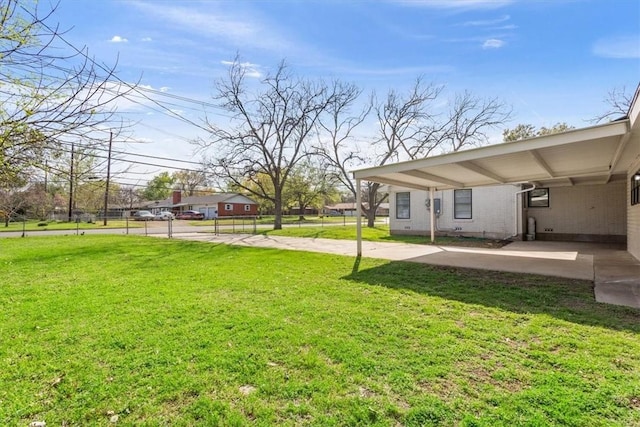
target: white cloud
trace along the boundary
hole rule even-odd
[[[242,68],[243,68],[247,77],[251,77],[258,78],[262,77],[262,73],[259,70],[260,66],[258,64],[254,64],[249,62],[243,62],[238,64]],[[233,61],[226,61],[224,60],[220,62],[224,65],[231,66],[237,63]]]
[[[503,47],[506,43],[502,40],[498,39],[488,39],[483,43],[482,48],[485,49],[495,49]]]
[[[125,38],[118,35],[114,35],[109,41],[113,43],[125,43],[129,41]]]
[[[152,38],[150,37],[145,37],[140,40],[143,42],[151,42],[152,40]]]
[[[510,16],[508,15],[503,15],[503,16],[495,19],[489,20],[484,20],[468,21],[463,23],[462,25],[465,26],[490,26],[499,24],[510,20]]]
[[[592,51],[594,55],[607,58],[628,59],[636,59],[640,58],[640,36],[636,35],[637,36],[622,36],[603,39],[598,40],[593,46]]]
[[[513,3],[514,0],[389,0],[392,2],[412,6],[429,7],[443,9],[457,9],[461,10],[468,9],[494,9],[503,7]]]
[[[261,22],[253,17],[246,14],[236,14],[215,10],[209,10],[217,3],[211,2],[204,3],[210,8],[206,11],[198,10],[192,7],[182,7],[173,5],[185,3],[164,3],[156,2],[152,3],[134,2],[133,5],[144,12],[161,19],[173,26],[209,37],[225,40],[237,46],[252,46],[258,48],[281,52],[291,52],[295,47],[289,37],[279,34],[273,25],[266,22]]]
[[[159,88],[159,91],[165,93],[169,91],[170,89],[170,87],[164,86]]]

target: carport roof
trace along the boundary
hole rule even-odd
[[[358,170],[353,173],[356,179],[415,189],[439,189],[466,188],[499,184],[532,183],[540,187],[588,184],[605,184],[615,180],[626,179],[629,163],[633,160],[630,155],[625,156],[626,151],[631,149],[631,136],[629,119],[625,118],[610,123],[519,141],[499,144],[432,157]]]

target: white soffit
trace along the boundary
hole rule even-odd
[[[534,182],[539,186],[570,185],[593,183],[606,183],[626,176],[628,161],[624,154],[630,144],[629,120],[622,120],[602,125],[509,143],[504,143],[438,156],[358,170],[354,172],[354,178],[408,188],[427,189],[467,188],[489,185]]]

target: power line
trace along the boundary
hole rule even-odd
[[[202,162],[197,162],[172,158],[157,156],[142,154],[135,153],[123,151],[112,150],[111,152],[115,154],[119,154],[153,159],[159,160],[163,160],[182,163],[197,165],[202,166]],[[99,147],[95,147],[83,145],[77,145],[75,146],[91,150],[102,151],[108,151],[107,149]],[[59,142],[63,145],[71,145],[71,143],[67,142]]]
[[[169,169],[199,173],[204,172],[201,170],[189,169],[182,167],[165,165],[161,164],[145,162],[117,158],[113,158],[114,161],[122,162],[139,165],[150,166]],[[82,153],[86,156],[103,159],[108,159],[108,156],[103,156],[98,154],[90,153]],[[66,149],[60,150],[67,153],[71,153],[73,151]],[[171,160],[170,158],[166,160]]]

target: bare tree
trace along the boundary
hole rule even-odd
[[[446,145],[439,147],[444,152],[456,152],[462,149],[484,144],[489,140],[488,130],[497,128],[507,122],[511,116],[511,109],[497,98],[491,98],[485,99],[475,96],[467,90],[456,96],[449,111],[448,121],[444,124],[445,134],[443,141]]]
[[[55,6],[43,11],[38,6],[38,2],[22,2],[18,0],[6,0],[0,4],[0,99],[0,181],[9,180],[14,176],[25,173],[34,167],[41,167],[44,161],[63,146],[71,141],[83,140],[84,144],[105,144],[104,129],[123,126],[115,117],[115,101],[134,90],[136,86],[126,84],[118,80],[114,73],[115,67],[108,67],[93,60],[85,48],[79,49],[67,42],[62,31],[57,26],[49,24],[55,12]]]
[[[205,186],[207,183],[207,178],[204,171],[188,170],[181,170],[173,173],[172,175],[174,182],[174,188],[183,192],[188,196],[194,196],[197,188]]]
[[[376,105],[374,109],[377,117],[379,127],[378,131],[379,137],[372,146],[377,153],[377,157],[374,162],[378,166],[401,159],[411,159],[428,156],[439,145],[441,128],[434,126],[435,116],[431,104],[441,93],[443,87],[425,83],[422,77],[418,77],[406,95],[403,95],[392,89],[388,93],[385,101]]]
[[[207,118],[210,135],[209,141],[199,141],[202,149],[212,148],[216,153],[211,160],[211,167],[216,175],[232,183],[236,187],[273,202],[275,213],[274,229],[282,228],[283,190],[293,169],[311,153],[309,140],[320,115],[324,112],[331,97],[329,88],[321,82],[312,82],[295,77],[284,62],[280,63],[274,73],[269,75],[260,82],[261,91],[252,94],[248,89],[246,69],[237,58],[230,67],[227,78],[218,81],[216,98],[224,109],[233,114],[230,126],[222,126]],[[266,173],[272,185],[272,193],[258,177]]]
[[[116,189],[113,193],[113,203],[129,210],[133,210],[133,209],[142,199],[140,191],[133,186],[127,185],[129,186],[122,186]]]
[[[7,183],[0,188],[0,215],[4,221],[5,227],[8,227],[10,221],[16,217],[18,213],[28,205],[29,199],[27,196],[27,187],[25,181],[14,180],[11,184]]]
[[[361,155],[353,145],[353,128],[363,122],[364,118],[360,115],[352,116],[350,110],[356,99],[349,99],[331,110],[328,119],[322,121],[324,131],[328,136],[322,152],[328,162],[337,172],[346,188],[355,196],[356,190],[347,168],[353,167],[356,163],[380,166],[393,161],[414,159],[458,150],[487,142],[489,129],[495,128],[507,121],[510,115],[510,109],[497,99],[483,99],[466,92],[459,95],[452,101],[448,112],[440,112],[434,104],[444,89],[440,86],[426,83],[422,77],[418,77],[407,93],[402,94],[394,90],[389,91],[384,102],[374,104],[373,109],[377,118],[378,136],[369,146],[370,156]],[[378,194],[381,187],[379,183],[365,183],[363,191],[363,211],[367,217],[367,226],[374,227],[375,213],[379,207],[387,198],[387,194]]]
[[[590,122],[597,123],[614,120],[624,117],[629,113],[629,110],[633,101],[633,94],[627,92],[626,87],[615,88],[608,92],[604,102],[607,106],[607,110],[603,113],[590,120]]]
[[[354,167],[365,163],[364,155],[360,153],[355,134],[357,128],[361,126],[369,115],[373,107],[373,97],[369,98],[357,112],[352,112],[363,91],[355,85],[356,84],[333,81],[333,91],[335,95],[329,102],[325,113],[318,122],[319,129],[316,150],[329,170],[335,175],[335,179],[356,198],[356,187],[351,172]],[[362,205],[362,211],[368,215],[368,205]]]

